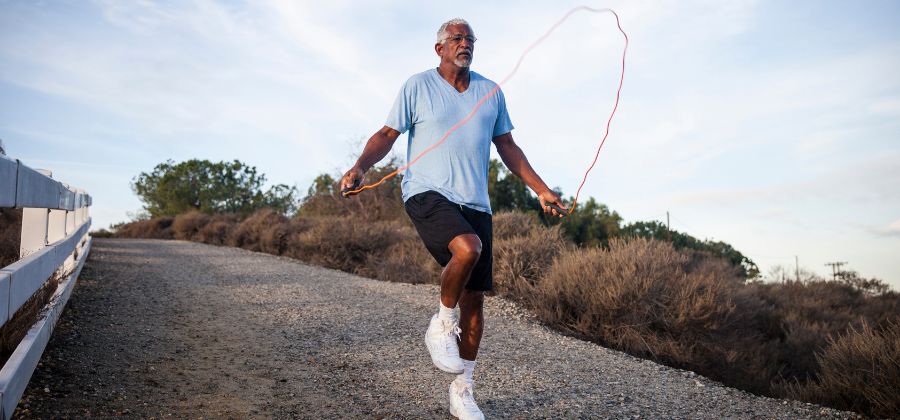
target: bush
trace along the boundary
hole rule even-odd
[[[93,238],[111,238],[115,237],[115,233],[112,231],[108,230],[104,228],[102,228],[98,230],[91,231],[90,234]]]
[[[201,227],[194,237],[194,240],[213,245],[226,245],[229,238],[240,222],[238,215],[232,214],[218,214],[211,216],[209,221]]]
[[[172,230],[172,226],[174,219],[173,217],[160,217],[130,222],[120,226],[116,229],[115,236],[119,238],[134,238],[157,239],[174,239],[174,235]]]
[[[900,334],[900,318],[896,318],[880,330],[875,330],[865,323],[859,328],[851,328],[847,333],[829,341],[829,345],[824,351],[817,354],[820,370],[815,379],[804,384],[795,384],[787,387],[787,393],[790,397],[805,401],[810,401],[838,408],[860,412],[879,417],[894,418],[900,417]]]
[[[192,211],[175,216],[172,226],[172,232],[175,239],[200,241],[198,235],[203,227],[209,223],[211,216],[207,214],[196,211]]]
[[[849,328],[861,328],[865,323],[880,328],[900,313],[900,295],[890,292],[877,296],[871,296],[843,282],[814,280],[807,282],[796,282],[757,284],[748,285],[748,289],[757,297],[763,301],[769,315],[778,320],[777,331],[769,332],[780,339],[779,353],[777,362],[781,367],[780,378],[792,383],[797,380],[804,381],[820,369],[815,354],[826,348],[830,338],[836,337],[847,332]]]
[[[522,302],[529,302],[535,298],[535,286],[552,265],[554,260],[560,253],[573,246],[563,235],[559,226],[547,228],[535,223],[531,225],[521,223],[506,223],[518,218],[503,217],[500,225],[502,234],[499,239],[496,234],[493,246],[494,262],[494,287],[496,292]]]
[[[366,265],[373,258],[382,258],[387,248],[392,244],[408,237],[408,233],[398,229],[396,223],[386,222],[366,222],[360,223],[359,219],[350,217],[319,219],[312,229],[290,236],[288,255],[309,263],[352,273],[361,274],[367,273]]]
[[[400,282],[416,284],[428,283],[435,284],[440,284],[440,276],[441,268],[412,229],[407,228],[400,234],[405,238],[391,245],[382,253],[370,255],[365,264],[366,268],[363,274],[385,281]]]
[[[515,211],[506,211],[495,213],[492,218],[493,232],[493,238],[495,242],[501,240],[517,237],[526,236],[543,227],[538,218],[535,214]]]
[[[579,250],[561,255],[538,285],[535,310],[542,320],[578,336],[638,355],[696,371],[756,391],[767,389],[766,375],[761,373],[771,369],[761,357],[765,340],[758,331],[757,323],[765,317],[758,302],[737,292],[743,279],[731,277],[732,273],[715,270],[715,265],[696,263],[705,257],[677,251],[668,243],[643,239],[624,240],[612,239],[608,250],[597,248]]]
[[[253,251],[271,253],[275,255],[280,255],[284,253],[287,245],[287,236],[289,219],[277,211],[270,209],[262,209],[257,211],[240,223],[234,230],[228,240],[228,245],[239,247]]]

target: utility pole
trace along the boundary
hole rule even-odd
[[[795,255],[795,266],[796,280],[799,284],[800,281],[799,270],[799,261],[798,256]]]
[[[827,266],[831,266],[833,270],[833,281],[836,280],[836,276],[839,271],[840,271],[840,267],[847,264],[847,262],[832,262],[824,264]]]

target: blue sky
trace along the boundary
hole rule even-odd
[[[398,88],[407,77],[438,64],[432,49],[436,27],[453,16],[469,19],[478,38],[473,69],[497,81],[509,72],[522,50],[577,2],[531,2],[465,1],[428,4],[410,1],[328,2],[261,1],[239,2],[0,1],[0,134],[10,155],[33,167],[53,169],[55,177],[90,192],[95,198],[92,212],[98,228],[126,219],[141,206],[128,187],[132,177],[167,159],[241,160],[258,167],[272,182],[296,185],[304,190],[318,173],[340,173],[350,165],[364,138],[381,127]],[[826,274],[828,261],[848,261],[850,269],[900,285],[900,3],[893,1],[829,2],[821,1],[646,1],[591,3],[618,10],[631,41],[622,100],[610,137],[584,191],[631,220],[663,220],[669,210],[673,228],[699,237],[728,241],[767,270],[778,263],[792,268],[797,255],[802,268]],[[518,143],[547,182],[573,194],[599,140],[614,97],[622,41],[610,15],[577,14],[528,57],[519,73],[504,88]],[[395,148],[397,156],[405,155],[405,135]]]

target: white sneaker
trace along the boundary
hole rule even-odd
[[[450,413],[455,417],[465,420],[471,419],[480,420],[484,420],[484,415],[478,407],[474,399],[473,392],[473,383],[469,381],[457,379],[450,383],[449,389],[450,409]]]
[[[436,313],[432,318],[425,334],[425,343],[435,366],[441,370],[449,373],[458,374],[464,372],[464,366],[459,354],[458,341],[459,335],[461,331],[456,321],[441,321]]]

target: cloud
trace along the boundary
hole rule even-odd
[[[889,237],[900,237],[900,219],[899,219],[885,226],[871,228],[871,232],[877,235]]]

